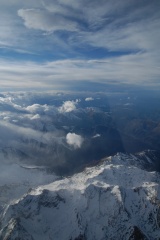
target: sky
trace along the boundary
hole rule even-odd
[[[160,0],[94,0],[31,0],[24,1],[18,0],[0,0],[0,91],[29,90],[65,90],[70,85],[88,82],[92,83],[105,84],[110,83],[117,84],[125,84],[152,87],[160,87],[160,50],[159,46],[160,38]]]

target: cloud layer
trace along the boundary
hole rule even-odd
[[[2,88],[20,88],[37,89],[39,85],[42,88],[55,88],[60,89],[66,87],[68,81],[89,81],[100,82],[117,81],[121,83],[129,83],[143,85],[158,85],[160,74],[159,62],[160,62],[159,42],[160,36],[160,4],[158,0],[151,1],[147,0],[143,1],[125,0],[120,1],[116,0],[101,1],[93,0],[67,1],[61,0],[53,1],[49,0],[37,1],[28,1],[22,4],[21,0],[15,0],[10,9],[11,1],[2,0],[0,4],[0,18],[1,22],[0,31],[0,65],[1,77],[0,82]]]
[[[123,83],[140,85],[147,86],[155,86],[159,87],[159,83],[160,69],[157,62],[154,66],[147,52],[142,54],[134,54],[127,56],[123,56],[114,58],[99,60],[66,60],[56,61],[48,63],[43,64],[39,63],[31,63],[25,62],[21,63],[17,62],[12,63],[7,61],[0,61],[1,81],[1,90],[10,89],[18,89],[23,90],[24,88],[30,90],[34,89],[41,90],[45,89],[56,90],[65,90],[66,86],[67,88],[72,87],[72,82],[85,81],[89,81],[101,83],[107,83],[111,81],[117,81],[118,84]]]

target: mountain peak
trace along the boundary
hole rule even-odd
[[[50,184],[41,186],[31,191],[16,203],[10,205],[3,217],[2,229],[0,233],[1,238],[7,240],[11,240],[15,239],[15,231],[19,239],[28,240],[32,239],[37,240],[52,239],[63,240],[70,240],[115,239],[134,240],[157,239],[160,235],[160,189],[159,185],[160,181],[159,173],[147,171],[142,165],[143,159],[134,156],[120,153],[112,157],[107,158],[101,162],[98,166],[87,168],[81,173],[76,174],[71,177],[56,181]]]

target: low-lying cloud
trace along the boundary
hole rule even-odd
[[[98,138],[102,136],[100,134],[96,134],[91,138]]]
[[[95,99],[92,97],[88,97],[84,99],[86,100],[84,101],[93,101]]]
[[[59,107],[59,112],[62,113],[66,113],[71,112],[75,110],[76,110],[76,106],[78,102],[78,100],[74,101],[65,101],[61,107]]]
[[[74,149],[81,148],[82,144],[84,140],[82,136],[74,133],[68,133],[66,136],[66,140],[68,144],[69,145],[74,147]]]

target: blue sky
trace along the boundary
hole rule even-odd
[[[0,80],[1,90],[12,89],[28,90],[35,89],[65,89],[68,84],[89,81],[99,83],[115,82],[118,84],[131,84],[158,87],[160,78],[160,50],[159,46],[160,38],[160,1],[158,0],[85,0],[29,0],[25,1],[17,0],[12,1],[0,0]]]

